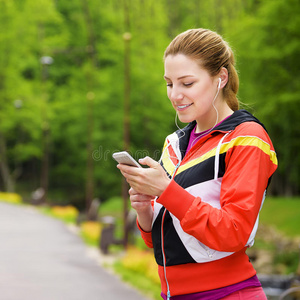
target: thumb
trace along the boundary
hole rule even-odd
[[[155,168],[160,164],[148,156],[145,157],[140,159],[139,158],[139,163],[141,163],[141,164],[149,166],[151,168]]]

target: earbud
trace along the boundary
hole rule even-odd
[[[220,89],[222,80],[221,79],[220,77],[219,80],[218,89]]]

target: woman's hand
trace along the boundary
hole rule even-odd
[[[152,211],[151,201],[155,198],[152,196],[150,196],[137,193],[133,188],[130,188],[129,192],[131,204],[132,208],[136,210],[138,222],[140,226],[144,231],[149,232],[151,231],[153,215],[153,209]]]
[[[164,170],[160,164],[149,157],[144,158],[139,160],[140,164],[149,166],[149,168],[142,168],[132,167],[127,165],[121,164],[116,165],[120,170],[122,174],[126,179],[129,184],[134,190],[136,192],[140,194],[152,196],[160,196],[167,187],[171,181]]]
[[[141,194],[137,192],[132,188],[130,188],[129,192],[131,205],[133,209],[134,209],[139,213],[147,212],[149,207],[151,207],[151,202],[155,197],[147,195]]]

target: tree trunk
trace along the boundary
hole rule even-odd
[[[10,173],[9,166],[7,161],[6,150],[6,143],[4,138],[1,132],[0,133],[0,168],[2,179],[3,179],[4,189],[7,192],[15,192],[15,183],[13,178]]]

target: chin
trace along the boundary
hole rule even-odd
[[[178,118],[181,123],[189,123],[193,121],[194,121],[194,119],[186,116],[182,116],[178,115]]]

